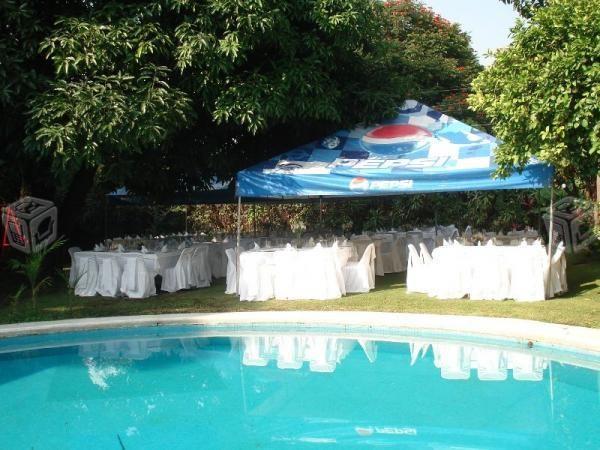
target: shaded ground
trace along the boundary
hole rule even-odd
[[[377,288],[369,294],[354,294],[335,301],[288,301],[240,302],[237,297],[224,294],[224,281],[217,282],[213,287],[168,294],[163,294],[147,299],[112,299],[99,297],[83,298],[70,296],[64,291],[50,292],[39,297],[35,312],[28,297],[21,299],[15,308],[6,297],[0,305],[0,323],[106,316],[169,313],[251,311],[274,310],[341,310],[452,314],[519,318],[600,328],[600,261],[587,260],[582,262],[570,261],[568,273],[570,292],[562,297],[543,302],[528,303],[458,300],[443,300],[431,299],[424,295],[406,293],[403,274],[395,274],[377,278]]]

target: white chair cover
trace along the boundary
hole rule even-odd
[[[233,248],[227,248],[225,252],[227,259],[226,291],[225,289],[225,294],[237,294],[237,287],[236,254],[236,250]]]
[[[174,292],[183,289],[187,289],[193,286],[194,283],[195,273],[192,266],[192,259],[195,248],[184,248],[175,266],[171,268],[166,269],[162,281],[161,290],[169,292]]]
[[[106,297],[115,297],[119,292],[121,277],[121,271],[117,259],[110,257],[97,257],[98,265],[98,273],[97,286],[96,290],[99,295]]]
[[[195,247],[192,257],[193,277],[192,278],[192,287],[205,287],[210,286],[212,278],[212,274],[209,259],[209,247],[205,245]]]
[[[156,286],[154,280],[155,275],[147,268],[143,257],[137,255],[125,256],[125,263],[121,281],[120,291],[129,298],[146,298],[156,294]]]
[[[565,292],[568,290],[566,270],[565,244],[561,241],[558,245],[554,254],[551,260],[550,271],[550,281],[548,284],[548,289],[547,296],[550,298],[557,294]]]
[[[409,245],[408,243],[409,256],[407,270],[406,282],[407,292],[428,293],[426,268],[422,259],[414,246],[411,242]]]
[[[363,293],[368,292],[375,287],[375,272],[374,263],[376,258],[375,253],[375,244],[369,244],[359,262],[348,262],[342,269],[346,292],[351,293]]]
[[[95,296],[96,292],[98,276],[98,264],[95,256],[87,256],[81,258],[79,263],[77,265],[77,280],[74,291],[75,295],[85,297]]]
[[[78,270],[76,264],[76,260],[74,256],[75,252],[79,252],[82,250],[78,247],[70,247],[68,250],[71,260],[71,267],[69,271],[69,286],[73,288],[74,288],[77,281],[78,274]]]

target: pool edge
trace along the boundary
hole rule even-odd
[[[60,320],[0,325],[0,338],[63,332],[69,332],[128,327],[180,325],[229,326],[243,325],[286,324],[320,326],[335,326],[389,328],[409,330],[426,330],[434,332],[472,334],[478,336],[505,339],[514,339],[600,354],[600,329],[573,326],[520,319],[472,316],[346,311],[262,311],[254,312],[199,313],[123,316]]]

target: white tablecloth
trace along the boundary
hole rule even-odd
[[[173,251],[152,253],[130,252],[104,252],[86,251],[76,252],[74,255],[76,265],[80,265],[85,258],[96,257],[97,259],[104,258],[111,258],[117,260],[122,271],[126,258],[135,257],[142,257],[147,269],[151,272],[163,276],[166,269],[170,268],[175,266],[181,253],[181,250],[175,250]]]
[[[445,246],[436,248],[433,252],[433,266],[430,295],[440,298],[459,298],[466,294],[473,299],[513,299],[523,301],[545,300],[545,279],[547,275],[547,256],[545,248],[540,245],[529,245],[527,246]]]
[[[350,259],[356,259],[356,251],[354,246],[345,246],[337,248],[330,247],[305,249],[266,249],[246,251],[240,255],[240,299],[250,301],[261,301],[275,298],[283,300],[310,299],[317,299],[322,300],[339,298],[345,294],[345,285],[341,269]]]

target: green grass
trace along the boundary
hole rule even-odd
[[[328,311],[338,310],[349,311],[372,311],[469,315],[518,318],[573,325],[600,328],[600,262],[589,260],[582,261],[570,261],[568,275],[570,292],[562,297],[543,302],[528,303],[458,300],[436,300],[423,295],[406,293],[403,275],[389,275],[377,278],[377,289],[367,294],[349,295],[336,301],[288,301],[240,302],[237,297],[224,294],[224,282],[218,282],[209,288],[178,292],[173,294],[162,294],[151,298],[139,300],[122,298],[112,299],[99,297],[89,298],[70,297],[63,291],[50,292],[38,297],[37,310],[32,310],[29,299],[21,299],[15,308],[6,299],[0,306],[0,323],[4,323],[89,317],[148,314],[206,312],[311,310]]]

